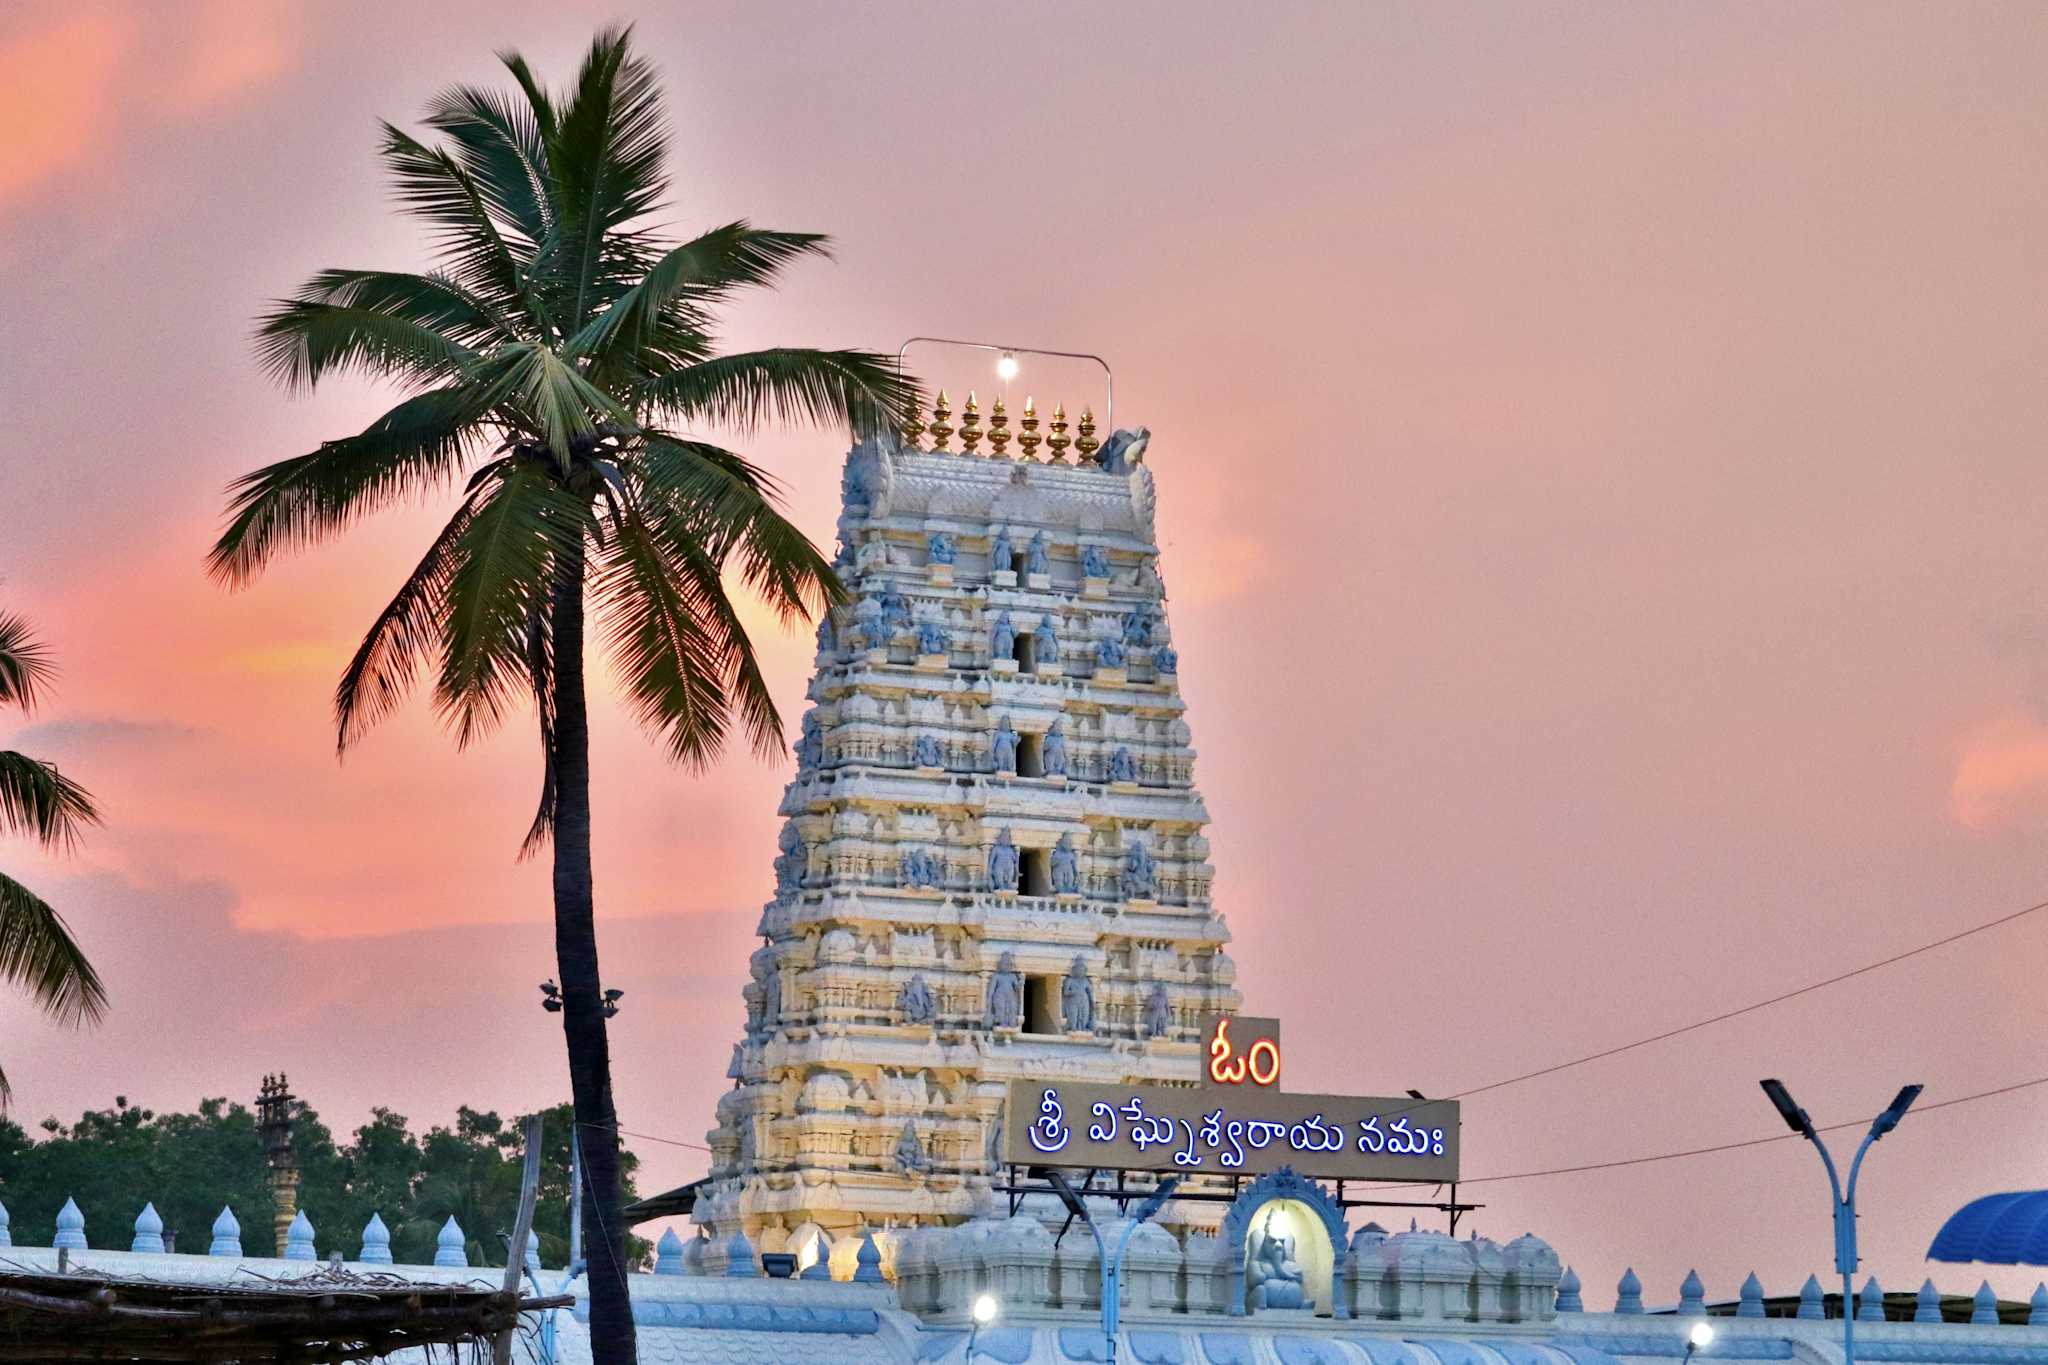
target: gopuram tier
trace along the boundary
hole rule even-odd
[[[943,393],[930,426],[857,444],[843,471],[838,568],[852,598],[821,624],[794,780],[786,788],[774,886],[751,965],[743,1039],[735,1046],[694,1216],[720,1246],[739,1230],[760,1250],[848,1260],[864,1231],[952,1223],[996,1211],[1004,1087],[1013,1079],[1194,1084],[1201,1017],[1238,1009],[1226,924],[1211,904],[1212,867],[1160,570],[1146,432],[1117,432],[1097,448],[1089,418],[1071,443],[1060,413],[1044,460],[1029,406],[1015,456],[1000,403],[990,411],[990,455],[981,455],[972,396],[962,414],[966,452],[950,452]],[[1180,1205],[1195,1219],[1212,1206]]]

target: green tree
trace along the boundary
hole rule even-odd
[[[72,1025],[99,1021],[105,1010],[106,994],[96,972],[57,911],[23,885],[0,872],[0,981],[24,988],[38,1005],[59,1022]],[[100,822],[90,795],[51,764],[11,750],[0,750],[0,832],[28,835],[47,847],[69,849],[84,826]],[[32,712],[55,673],[48,654],[21,617],[0,611],[0,706]],[[0,1109],[12,1098],[4,1070],[0,1070]]]
[[[336,689],[338,740],[343,749],[394,707],[430,661],[436,706],[461,745],[491,730],[522,694],[535,700],[543,754],[541,798],[523,850],[552,838],[557,969],[574,1107],[586,1157],[593,1352],[598,1365],[628,1365],[634,1352],[604,994],[594,928],[589,754],[584,647],[586,605],[593,606],[632,710],[676,760],[701,769],[738,726],[763,755],[780,752],[781,723],[727,585],[728,574],[793,624],[843,596],[829,562],[776,510],[776,488],[756,465],[685,430],[704,423],[747,429],[773,418],[892,427],[912,410],[916,394],[885,358],[865,351],[782,348],[718,355],[714,315],[740,289],[770,284],[789,261],[825,250],[824,237],[731,224],[670,246],[649,223],[666,195],[664,104],[653,68],[632,52],[627,29],[599,35],[570,88],[551,95],[517,54],[503,56],[514,90],[455,87],[431,103],[424,122],[442,140],[432,145],[386,124],[381,151],[402,205],[436,233],[439,268],[427,273],[325,270],[261,321],[260,355],[275,377],[295,390],[348,370],[396,381],[407,396],[361,432],[251,473],[232,487],[228,523],[211,554],[211,571],[230,585],[249,582],[276,553],[335,536],[361,516],[440,490],[459,489],[455,511],[364,639]]]

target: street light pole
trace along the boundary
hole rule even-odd
[[[1844,1365],[1855,1365],[1854,1346],[1855,1309],[1852,1280],[1859,1263],[1856,1228],[1855,1196],[1860,1170],[1869,1147],[1895,1128],[1924,1088],[1918,1084],[1904,1086],[1889,1107],[1874,1120],[1851,1161],[1846,1192],[1830,1153],[1805,1110],[1796,1104],[1782,1082],[1774,1078],[1760,1081],[1760,1085],[1790,1129],[1806,1138],[1818,1151],[1830,1183],[1836,1265],[1843,1279],[1842,1306],[1844,1329]]]
[[[1130,1240],[1137,1227],[1150,1220],[1162,1209],[1182,1180],[1179,1175],[1166,1177],[1129,1217],[1112,1256],[1104,1237],[1082,1200],[1059,1171],[1051,1171],[1048,1176],[1069,1212],[1087,1225],[1097,1244],[1101,1275],[1101,1318],[1105,1344],[1105,1360],[1112,1365],[1118,1360],[1117,1338],[1120,1325],[1120,1284],[1122,1263]]]

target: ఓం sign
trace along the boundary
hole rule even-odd
[[[1069,1084],[1019,1080],[1009,1085],[1003,1145],[1005,1160],[1015,1164],[1257,1176],[1287,1166],[1304,1175],[1332,1179],[1450,1181],[1458,1179],[1459,1107],[1456,1101],[1255,1092],[1231,1093],[1154,1085]]]

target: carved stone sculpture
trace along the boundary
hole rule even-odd
[[[1141,1025],[1146,1037],[1162,1037],[1168,1032],[1171,1024],[1171,1014],[1170,1003],[1164,983],[1154,982],[1143,1005]]]
[[[1079,890],[1079,875],[1078,858],[1069,834],[1062,834],[1050,854],[1050,876],[1054,892],[1063,895],[1077,894]]]
[[[881,601],[876,596],[868,595],[860,598],[855,608],[855,633],[862,648],[876,648],[886,643],[887,633],[883,625],[883,609]]]
[[[1068,757],[1066,743],[1061,722],[1056,721],[1044,736],[1042,747],[1042,764],[1044,774],[1050,776],[1064,776],[1068,769]]]
[[[1108,781],[1132,783],[1137,782],[1137,769],[1134,757],[1128,746],[1118,746],[1110,755],[1107,770]]]
[[[1097,664],[1104,669],[1124,667],[1126,660],[1126,649],[1122,639],[1113,635],[1102,637],[1097,646]]]
[[[1063,1020],[1068,1031],[1086,1031],[1091,1029],[1093,1021],[1093,1002],[1092,989],[1087,975],[1085,958],[1078,955],[1073,958],[1069,971],[1063,980],[1061,992]]]
[[[998,615],[991,632],[991,659],[1008,659],[1014,657],[1015,633],[1009,611],[1004,611]]]
[[[899,1005],[905,1022],[913,1024],[929,1023],[935,1016],[935,999],[922,974],[914,974],[901,990],[899,997]]]
[[[989,1023],[996,1028],[1015,1029],[1021,1025],[1023,1006],[1023,983],[1021,974],[1017,972],[1013,954],[1007,951],[1001,954],[989,987],[987,1017]]]
[[[800,739],[793,748],[801,769],[813,769],[821,765],[824,753],[821,727],[815,711],[807,712],[803,718]]]
[[[1252,1309],[1300,1309],[1305,1303],[1305,1272],[1295,1256],[1293,1237],[1272,1230],[1273,1214],[1269,1214],[1264,1225],[1251,1233],[1247,1245],[1246,1281]]]
[[[1153,619],[1149,606],[1141,604],[1123,615],[1121,623],[1124,642],[1128,645],[1142,647],[1150,644],[1153,630]]]
[[[781,1011],[781,979],[779,968],[770,965],[763,979],[762,994],[761,1028],[765,1032],[772,1032],[777,1028]]]
[[[998,773],[1015,773],[1017,765],[1018,736],[1006,715],[1000,721],[992,739],[993,768]]]
[[[1015,891],[1018,887],[1020,868],[1019,854],[1013,843],[1010,831],[1006,827],[998,835],[988,854],[987,871],[991,889],[999,891]]]
[[[950,648],[949,633],[943,621],[928,617],[918,622],[916,630],[918,652],[927,655],[938,655],[947,653]]]
[[[1007,531],[999,529],[995,533],[991,544],[990,559],[992,572],[1001,571],[1012,571],[1014,562],[1014,552]]]
[[[1035,656],[1038,663],[1058,665],[1061,657],[1056,618],[1049,614],[1042,618],[1035,632]]]
[[[914,1122],[907,1121],[895,1149],[895,1163],[904,1174],[929,1172],[931,1161],[916,1131]]]
[[[953,535],[946,532],[935,531],[930,533],[927,538],[928,559],[933,564],[951,565],[955,563],[956,547]]]
[[[777,895],[786,895],[799,888],[807,860],[807,852],[793,822],[784,825],[779,841],[781,851],[774,863]]]
[[[1155,649],[1153,657],[1155,669],[1160,674],[1177,674],[1177,652],[1169,646],[1161,646]]]
[[[1049,573],[1048,551],[1046,539],[1042,531],[1034,534],[1027,547],[1027,573],[1033,575],[1045,575]]]
[[[939,739],[929,732],[920,732],[913,741],[913,762],[916,767],[933,768],[943,766],[943,751]]]
[[[1084,547],[1082,555],[1083,572],[1086,577],[1107,578],[1110,572],[1109,558],[1105,549],[1099,545],[1090,544]]]
[[[1156,869],[1151,854],[1143,843],[1135,842],[1128,846],[1121,881],[1123,893],[1127,899],[1151,899],[1156,895],[1157,883]]]
[[[911,609],[908,600],[891,584],[885,588],[881,598],[881,624],[886,635],[893,636],[895,632],[909,628],[911,621]]]
[[[927,849],[916,848],[904,852],[899,859],[899,879],[904,885],[912,887],[931,887],[937,885],[943,874],[943,862],[937,854]]]

